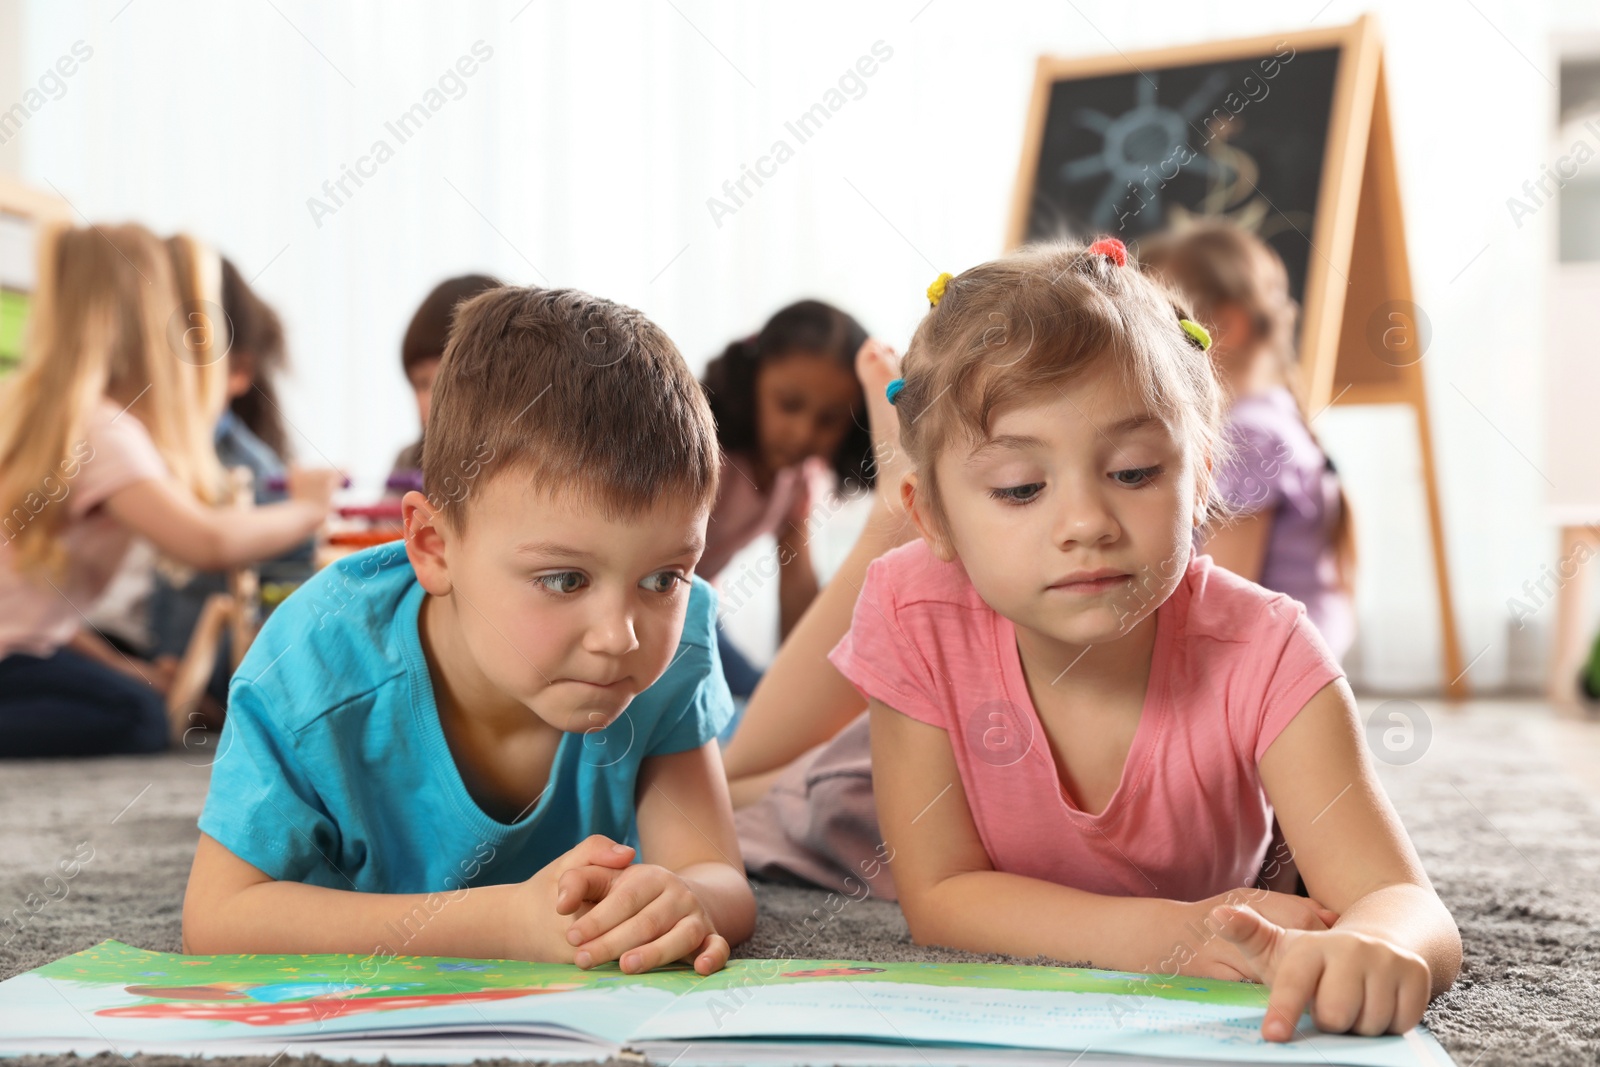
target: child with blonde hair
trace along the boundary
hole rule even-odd
[[[1263,1036],[1288,1041],[1307,1006],[1321,1029],[1372,1034],[1409,1029],[1460,970],[1460,938],[1375,776],[1353,699],[1337,662],[1298,602],[1222,570],[1191,550],[1191,532],[1216,504],[1214,471],[1227,457],[1221,393],[1209,360],[1210,337],[1181,302],[1144,274],[1115,239],[1030,248],[937,282],[892,394],[910,463],[901,492],[923,539],[887,553],[869,568],[851,630],[830,659],[870,700],[874,793],[900,899],[915,939],[983,951],[1089,960],[1104,967],[1262,981],[1272,986]],[[1251,888],[1264,868],[1275,814],[1311,899]]]
[[[52,229],[41,235],[39,281],[29,321],[25,363],[0,395],[0,756],[61,756],[162,750],[188,726],[168,713],[163,693],[170,674],[115,649],[88,628],[85,619],[136,537],[147,537],[159,551],[184,564],[207,568],[230,567],[277,553],[305,538],[325,517],[337,473],[297,472],[290,501],[246,515],[220,508],[223,480],[209,436],[222,397],[220,371],[208,368],[211,324],[191,321],[174,262],[203,270],[196,248],[176,257],[143,226],[125,225]]]
[[[1231,458],[1208,334],[1180,299],[1144,274],[1119,241],[1034,246],[936,282],[901,369],[884,391],[899,420],[892,477],[920,539],[886,551],[865,567],[849,629],[828,659],[868,705],[873,809],[795,779],[829,758],[843,763],[860,741],[860,721],[832,678],[790,688],[787,707],[799,741],[786,746],[759,688],[744,726],[752,740],[728,765],[747,783],[812,745],[753,811],[776,812],[793,845],[778,867],[837,887],[895,892],[916,942],[1152,973],[1260,981],[1272,986],[1261,1031],[1268,1040],[1290,1040],[1307,1007],[1317,1028],[1370,1035],[1408,1030],[1460,971],[1461,941],[1376,777],[1352,696],[1335,658],[1297,601],[1234,575],[1193,550],[1192,531],[1217,509],[1214,472]],[[1279,869],[1294,864],[1310,897],[1269,890]],[[781,649],[771,676],[793,677],[802,665]],[[893,539],[892,512],[880,504],[874,538]],[[819,720],[842,730],[829,740],[807,725]],[[1274,820],[1283,828],[1284,849],[1272,852]],[[833,616],[815,608],[819,634]]]

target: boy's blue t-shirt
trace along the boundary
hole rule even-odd
[[[695,748],[716,737],[735,712],[715,647],[716,592],[701,578],[694,576],[679,650],[668,669],[604,729],[562,737],[547,786],[533,809],[512,825],[485,814],[467,791],[443,733],[416,622],[425,592],[399,541],[355,553],[320,571],[273,612],[236,672],[199,829],[272,878],[348,890],[393,893],[433,892],[525,880],[593,833],[636,845],[635,788],[642,759]]]

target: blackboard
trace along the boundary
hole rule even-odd
[[[1303,296],[1341,49],[1298,50],[1285,39],[1263,55],[1083,77],[1065,74],[1050,84],[1024,239],[1111,234],[1129,243],[1186,216],[1230,216],[1264,238],[1283,257],[1297,301]]]

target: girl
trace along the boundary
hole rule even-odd
[[[1207,352],[1209,337],[1177,299],[1141,273],[1118,241],[1033,247],[936,283],[892,394],[911,471],[901,479],[902,498],[922,539],[889,552],[868,567],[850,631],[829,658],[869,701],[874,794],[886,854],[913,939],[971,950],[1088,961],[1105,968],[1262,981],[1272,987],[1261,1031],[1268,1040],[1288,1041],[1307,1006],[1321,1029],[1372,1034],[1409,1029],[1460,970],[1460,934],[1432,888],[1371,767],[1353,699],[1334,658],[1298,603],[1227,572],[1192,550],[1191,531],[1214,505],[1215,471],[1228,461],[1220,392]],[[1262,875],[1274,813],[1313,900],[1250,888]]]
[[[213,440],[218,459],[224,468],[247,467],[251,472],[255,505],[281,502],[287,495],[271,483],[284,477],[288,440],[276,386],[276,377],[288,368],[283,325],[275,310],[256,294],[230,259],[215,257],[220,270],[220,301],[228,329],[223,352],[212,352],[208,368],[225,369],[224,406],[214,425]],[[196,573],[192,569],[168,566],[156,569],[150,605],[150,626],[154,655],[158,662],[169,656],[174,664],[186,651],[207,598],[228,588],[226,571]],[[231,633],[224,632],[206,694],[207,720],[216,720],[225,703],[232,662]],[[309,570],[314,542],[308,539],[273,561],[284,571],[298,576]],[[182,283],[193,242],[182,236],[167,241]]]
[[[222,475],[209,437],[220,397],[220,374],[203,369],[211,362],[209,324],[192,318],[175,281],[173,255],[142,226],[54,229],[41,235],[39,281],[30,318],[26,362],[0,395],[0,734],[0,756],[51,756],[153,751],[166,748],[186,726],[180,714],[169,718],[163,695],[169,675],[115,650],[87,630],[82,617],[100,594],[136,535],[146,537],[163,553],[187,565],[215,570],[275,554],[304,539],[324,519],[338,472],[294,472],[290,500],[243,515],[218,508]]]
[[[1332,462],[1323,451],[1298,401],[1293,336],[1297,310],[1283,263],[1268,245],[1234,224],[1214,220],[1140,247],[1140,260],[1186,294],[1213,336],[1212,361],[1230,401],[1227,435],[1236,452],[1234,460],[1218,469],[1216,493],[1226,507],[1227,523],[1212,521],[1197,531],[1197,548],[1209,554],[1217,565],[1301,601],[1331,652],[1341,660],[1354,641],[1354,533],[1348,504]]]
[[[859,323],[843,311],[817,300],[804,300],[778,311],[755,336],[732,344],[707,366],[703,384],[713,411],[724,456],[718,499],[707,529],[707,543],[696,573],[714,582],[732,557],[754,539],[769,533],[777,535],[779,640],[786,638],[819,590],[808,547],[807,515],[819,499],[843,487],[874,484],[869,454],[870,440],[862,419],[867,404],[853,370],[855,357],[868,338]],[[719,650],[733,695],[749,697],[760,675],[718,629]],[[718,581],[725,613],[736,609],[751,576],[740,575]]]

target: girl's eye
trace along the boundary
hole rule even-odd
[[[553,593],[570,594],[580,590],[586,582],[585,577],[581,572],[560,572],[536,577],[533,581]]]
[[[1149,483],[1164,470],[1160,465],[1150,467],[1124,470],[1112,472],[1111,477],[1117,484],[1130,488],[1141,488]]]
[[[1030,483],[1020,486],[992,489],[989,494],[992,498],[1009,504],[1020,505],[1032,502],[1043,489],[1045,483]]]
[[[640,583],[649,591],[665,595],[675,591],[680,581],[685,585],[690,584],[690,580],[683,575],[673,571],[663,571],[652,575]]]

